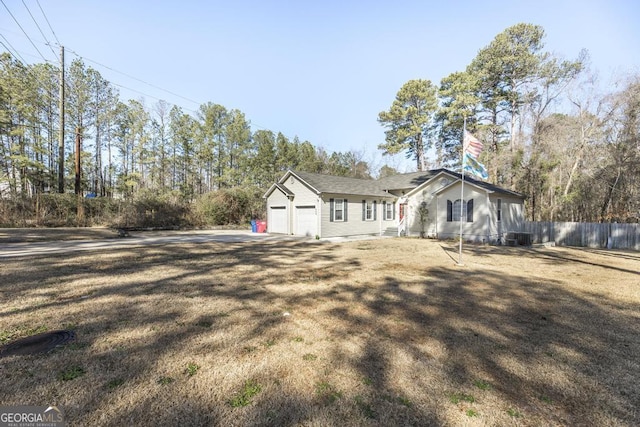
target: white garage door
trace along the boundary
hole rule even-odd
[[[296,224],[295,233],[296,235],[307,236],[313,237],[317,235],[317,219],[316,210],[315,206],[297,206],[296,209]]]
[[[271,233],[276,233],[287,234],[287,210],[285,206],[272,206],[270,209],[267,224],[268,231]]]

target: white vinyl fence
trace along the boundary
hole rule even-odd
[[[524,223],[523,231],[532,234],[532,243],[540,243],[553,242],[560,246],[573,246],[597,248],[624,249],[640,250],[640,224],[604,223],[551,222],[528,222]]]

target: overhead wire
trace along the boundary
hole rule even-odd
[[[40,27],[38,23],[31,12],[24,0],[22,0],[22,2],[30,16],[46,42],[46,44],[49,48],[55,57],[57,56],[50,43],[46,36]]]
[[[5,40],[7,44],[1,41],[0,42],[5,48],[9,54],[17,60],[25,64],[29,63],[21,56],[19,52],[8,40],[4,35],[0,33],[0,37],[1,37]],[[51,101],[57,101],[57,99],[52,96],[46,91],[41,93]],[[34,75],[35,80],[44,88],[50,85],[46,84],[36,76]],[[32,56],[36,55],[29,55]]]
[[[61,45],[56,34],[51,25],[44,11],[39,2],[39,0],[36,0],[36,2],[49,27],[49,28],[54,36],[58,45]]]
[[[200,106],[202,103],[183,96],[153,84],[147,82],[143,80],[103,64],[89,58],[85,57],[74,51],[69,49],[69,51],[78,57],[82,59],[100,66],[105,68],[116,73],[120,74],[144,84],[156,89],[160,90],[164,92],[195,104]]]
[[[4,39],[7,44],[0,42],[5,48],[8,52],[10,54],[17,59],[19,59],[24,63],[26,64],[27,62],[20,54],[11,44],[5,36],[1,33],[0,32],[0,36]],[[13,50],[13,52],[10,50],[9,45]],[[9,46],[7,46],[8,43]]]
[[[5,0],[0,0],[0,1],[11,16],[18,26],[22,31],[35,49],[39,54],[45,62],[48,61],[40,51],[35,44],[31,38],[27,33],[19,22],[7,6],[4,1]]]
[[[66,49],[71,53],[81,59],[94,64],[143,84],[199,106],[204,104],[146,81],[84,56],[71,49]],[[185,107],[139,90],[112,81],[109,83],[121,88],[159,101],[161,100],[195,114],[199,114],[199,111]],[[33,41],[12,14],[12,16],[30,42],[45,62],[52,63],[53,61],[47,60],[42,54]],[[54,55],[55,55],[50,43],[41,28],[37,23],[25,3],[25,6],[34,21],[45,41],[41,43],[49,47]],[[38,0],[38,4],[48,25],[58,44],[60,44],[59,40]],[[266,127],[260,125],[249,120],[249,126],[264,130],[271,130]],[[18,52],[14,47],[13,49],[24,63],[28,63]],[[280,132],[290,140],[295,139],[281,132]],[[8,11],[11,13],[4,2],[4,0],[0,0]],[[2,36],[9,45],[11,45],[6,37]]]

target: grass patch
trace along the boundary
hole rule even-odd
[[[125,380],[120,378],[115,379],[111,380],[107,383],[107,387],[109,390],[113,390],[120,386],[124,384]]]
[[[492,389],[492,387],[490,383],[486,381],[479,379],[478,379],[473,382],[473,383],[476,387],[482,390],[488,390]]]
[[[461,402],[475,403],[475,399],[473,395],[466,394],[461,392],[457,392],[455,393],[450,393],[448,396],[451,403],[457,404]]]
[[[0,331],[0,344],[21,338],[46,332],[49,329],[45,326],[41,325],[33,328],[27,327],[20,327],[9,330]]]
[[[333,403],[342,397],[342,392],[336,390],[334,386],[327,382],[321,382],[316,385],[316,395],[320,396],[321,400],[327,404]]]
[[[200,367],[198,364],[194,363],[189,363],[185,369],[185,373],[189,376],[194,376],[200,368]]]
[[[67,344],[64,348],[69,350],[73,350],[74,351],[84,349],[88,347],[89,347],[89,343],[81,342],[74,342]]]
[[[248,405],[251,403],[251,399],[260,392],[262,388],[256,381],[252,380],[247,380],[244,385],[241,391],[229,400],[229,405],[234,408],[243,407]]]
[[[516,418],[518,418],[522,416],[520,412],[518,410],[513,408],[509,408],[506,412],[509,416]]]
[[[304,338],[300,337],[301,336],[297,336],[293,338],[292,341],[297,342],[304,342]]]
[[[70,381],[82,376],[85,375],[86,372],[82,367],[78,366],[72,366],[63,371],[59,372],[58,378],[63,381]]]
[[[544,395],[540,395],[542,396],[539,396],[539,400],[545,403],[550,404],[552,403],[552,399],[548,396]]]
[[[244,346],[243,349],[244,352],[247,353],[252,353],[259,349],[258,348],[257,346]]]
[[[411,401],[407,398],[403,396],[384,395],[383,398],[387,401],[391,403],[396,403],[407,407],[411,407],[412,405]]]
[[[376,412],[373,409],[370,403],[366,402],[362,396],[358,395],[354,398],[356,405],[364,417],[370,419],[375,419],[377,416]]]
[[[317,355],[311,353],[307,353],[302,356],[303,360],[308,361],[313,361],[317,359]]]
[[[157,381],[158,384],[163,385],[167,385],[172,383],[175,381],[174,378],[166,376],[161,376]]]
[[[479,413],[473,409],[469,409],[466,411],[466,415],[469,417],[478,417],[479,415]]]
[[[264,344],[265,347],[268,348],[274,346],[276,344],[276,340],[272,339],[268,339]]]
[[[407,398],[403,396],[398,396],[396,399],[396,401],[402,405],[407,407],[411,407],[412,406],[412,402]]]

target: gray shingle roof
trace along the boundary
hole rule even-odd
[[[525,197],[523,194],[500,187],[493,184],[482,181],[480,181],[468,176],[467,177],[466,173],[464,178],[465,182],[469,182],[477,186],[485,189],[492,192],[503,194],[524,199]],[[447,171],[452,175],[456,177],[457,179],[461,179],[461,173]]]
[[[387,197],[391,195],[386,191],[413,189],[423,184],[444,171],[457,179],[461,178],[461,174],[442,168],[428,171],[394,175],[377,180],[370,180],[327,175],[304,172],[290,171],[320,193],[348,194],[379,197]],[[464,180],[488,191],[520,198],[525,198],[522,194],[502,188],[498,186],[471,178],[465,175]],[[284,180],[277,185],[284,187]]]
[[[397,190],[412,189],[420,185],[429,180],[441,172],[448,170],[443,169],[437,169],[434,170],[395,175],[379,179],[378,181],[381,188],[389,190]]]
[[[381,189],[378,181],[354,178],[317,174],[314,173],[291,171],[297,176],[320,193],[327,193],[348,194],[381,197],[390,197],[391,195]]]

